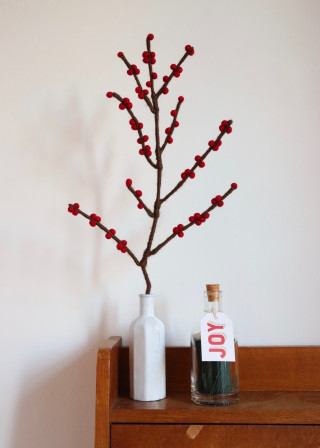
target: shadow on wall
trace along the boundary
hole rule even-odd
[[[105,330],[103,321],[101,321],[98,329],[85,348],[77,354],[73,355],[71,360],[61,362],[61,367],[56,364],[50,366],[44,371],[25,379],[21,386],[20,396],[18,400],[16,415],[14,421],[14,432],[10,448],[86,448],[94,446],[95,394],[96,358],[99,345],[103,345]]]

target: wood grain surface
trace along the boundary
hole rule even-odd
[[[112,443],[112,447],[123,448],[157,448],[170,446],[176,448],[201,448],[205,447],[212,448],[320,448],[320,426],[293,426],[275,425],[271,426],[247,425],[157,425],[123,425],[112,425],[112,432],[111,437]]]
[[[110,410],[118,395],[118,350],[121,344],[121,337],[113,337],[109,338],[105,346],[99,349],[97,357],[96,384],[96,400],[95,423],[95,448],[109,448],[110,444]]]

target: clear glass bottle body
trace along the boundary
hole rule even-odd
[[[201,339],[200,322],[198,326],[192,333],[191,338],[192,366],[191,369],[191,399],[195,404],[204,405],[229,405],[237,403],[239,399],[238,393],[239,389],[238,358],[238,343],[236,337],[234,337],[235,351],[235,362],[225,361],[202,361],[201,352]],[[222,312],[222,305],[221,300],[222,294],[220,290],[220,298],[219,302],[209,302],[206,291],[204,294],[205,298],[205,305],[204,309],[205,313],[209,313]]]

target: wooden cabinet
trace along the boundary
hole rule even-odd
[[[167,398],[154,402],[141,402],[130,400],[129,393],[128,348],[121,347],[121,337],[111,337],[107,342],[106,346],[99,349],[97,363],[96,421],[95,436],[95,448],[137,448],[170,447],[259,448],[320,448],[320,347],[239,347],[240,399],[236,405],[216,407],[198,406],[190,401],[190,347],[170,347],[166,348],[167,378]]]

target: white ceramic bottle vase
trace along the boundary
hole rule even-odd
[[[154,296],[151,294],[140,294],[140,315],[131,323],[129,331],[129,340],[130,386],[130,395],[134,400],[145,401],[153,401],[165,398],[166,394],[165,352],[165,328],[163,323],[154,314]]]

